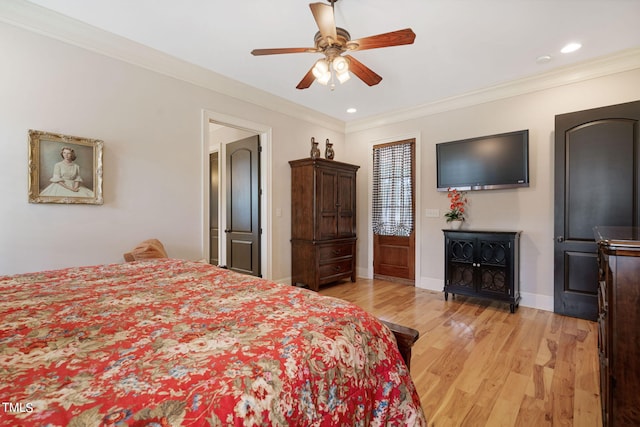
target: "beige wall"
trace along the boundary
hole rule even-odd
[[[343,133],[224,95],[220,93],[5,24],[0,22],[0,51],[3,55],[0,70],[0,180],[0,275],[81,265],[121,262],[123,253],[142,240],[155,236],[164,243],[170,256],[191,259],[204,257],[203,226],[206,141],[202,111],[219,113],[255,123],[266,124],[270,128],[272,151],[269,165],[273,187],[270,195],[271,223],[265,231],[271,238],[270,253],[274,253],[271,277],[278,279],[290,277],[290,174],[288,160],[308,156],[310,137],[331,138],[340,152],[344,143]],[[27,170],[28,150],[27,131],[33,129],[104,140],[104,206],[79,205],[28,204],[27,199]]]
[[[436,290],[442,290],[444,269],[443,240],[442,230],[446,225],[443,215],[448,205],[446,193],[436,192],[435,143],[525,129],[530,129],[530,188],[469,192],[469,219],[464,227],[476,229],[505,229],[522,231],[521,252],[521,289],[524,295],[522,305],[553,309],[553,189],[554,181],[553,164],[554,115],[640,99],[640,69],[536,92],[396,123],[347,133],[348,158],[362,165],[358,180],[358,229],[359,235],[358,264],[361,275],[370,274],[370,241],[367,227],[371,172],[370,160],[365,162],[360,159],[370,159],[371,146],[374,141],[399,139],[409,135],[417,135],[421,147],[419,162],[421,177],[417,187],[420,204],[417,244],[420,252],[420,271],[419,286]],[[439,209],[441,217],[437,218],[426,217],[424,210],[429,208]]]
[[[556,114],[640,99],[640,69],[452,110],[385,125],[370,124],[343,133],[340,124],[305,111],[295,117],[225,95],[213,89],[186,82],[12,26],[0,23],[0,51],[3,55],[0,78],[0,143],[4,153],[0,158],[0,275],[78,265],[121,262],[121,254],[142,240],[153,236],[163,240],[171,257],[194,259],[205,257],[206,156],[211,138],[202,117],[227,117],[267,126],[270,139],[267,223],[262,225],[269,237],[269,254],[272,260],[271,278],[286,282],[290,277],[290,179],[289,160],[308,156],[310,137],[334,141],[337,159],[362,165],[358,175],[358,272],[364,276],[370,275],[369,203],[371,145],[376,142],[416,136],[419,146],[418,220],[419,286],[436,290],[442,289],[443,262],[442,218],[425,218],[424,209],[439,209],[441,216],[447,208],[446,194],[435,191],[435,143],[520,129],[530,129],[530,188],[470,193],[468,228],[522,229],[522,305],[551,309],[553,302],[553,127]],[[104,140],[104,206],[33,204],[27,202],[28,128]]]

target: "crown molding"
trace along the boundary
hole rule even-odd
[[[520,79],[506,83],[421,105],[346,123],[345,130],[346,134],[414,119],[489,102],[535,92],[640,68],[640,48],[626,50],[575,65],[554,70],[546,73]]]
[[[209,90],[277,112],[340,132],[344,132],[346,124],[342,121],[219,74],[109,32],[100,29],[24,0],[0,0],[0,21],[72,45],[196,85]]]

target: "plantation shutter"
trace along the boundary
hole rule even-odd
[[[414,228],[412,189],[412,158],[413,142],[402,142],[374,147],[373,152],[373,209],[372,213],[373,227],[373,233],[378,235],[395,236],[409,236]]]

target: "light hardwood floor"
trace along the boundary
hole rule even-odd
[[[446,302],[441,293],[385,281],[358,279],[356,283],[343,282],[321,288],[320,293],[351,301],[382,319],[417,329],[421,335],[413,348],[411,373],[430,426],[440,427],[451,426],[556,426],[597,427],[601,425],[596,323],[521,306],[511,315],[508,304],[459,296]]]

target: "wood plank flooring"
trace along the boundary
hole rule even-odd
[[[320,288],[320,293],[353,302],[382,319],[417,329],[421,335],[412,350],[411,372],[430,426],[438,427],[457,426],[556,426],[601,427],[597,344],[597,324],[590,321],[562,316],[549,312],[520,306],[514,314],[510,314],[508,304],[458,296],[445,302],[443,294],[387,281],[358,279],[356,283],[342,282]]]

